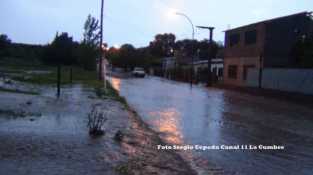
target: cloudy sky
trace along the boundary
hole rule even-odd
[[[224,41],[224,30],[263,20],[305,11],[313,11],[313,4],[312,0],[105,0],[104,14],[104,40],[110,45],[120,45],[124,43],[131,43],[138,47],[148,45],[149,41],[153,40],[154,35],[158,33],[174,33],[178,39],[191,38],[191,27],[187,20],[182,17],[173,15],[173,11],[178,11],[187,14],[192,20],[195,25],[213,26],[216,27],[214,35],[214,39],[218,41]],[[13,42],[31,43],[38,44],[45,44],[51,41],[54,37],[56,32],[68,32],[78,41],[82,39],[83,25],[89,13],[98,18],[100,13],[100,0],[0,0],[0,32],[8,35]],[[196,30],[196,38],[201,40],[208,37],[208,31]]]

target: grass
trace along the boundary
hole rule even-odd
[[[87,71],[77,67],[73,67],[72,78],[73,82],[70,81],[70,67],[65,67],[64,65],[61,70],[61,84],[64,85],[74,83],[85,83],[90,84],[90,85],[94,83],[93,81],[97,80],[97,75],[96,71]],[[57,68],[55,67],[50,67],[46,69],[43,70],[47,70],[51,72],[52,73],[42,74],[34,74],[36,73],[29,74],[25,74],[25,76],[12,76],[11,78],[15,80],[34,84],[45,85],[43,84],[49,85],[56,84],[57,82]]]
[[[75,84],[76,83],[81,84],[84,86],[94,88],[94,92],[96,93],[97,97],[105,99],[110,98],[118,101],[128,106],[126,100],[122,97],[120,97],[118,92],[107,82],[107,89],[104,89],[104,85],[103,81],[98,81],[98,75],[97,71],[88,71],[83,69],[79,67],[72,67],[72,83],[70,80],[70,66],[62,66],[61,71],[61,85]],[[47,66],[39,66],[37,65],[32,67],[32,66],[21,64],[10,64],[9,66],[1,67],[9,73],[19,73],[22,75],[13,75],[10,77],[14,80],[33,84],[44,85],[57,85],[57,67]],[[34,73],[30,74],[26,74],[24,71],[26,70],[43,70],[50,71],[50,73],[44,74],[36,74]],[[0,89],[2,91],[19,93],[34,94],[38,94],[34,92],[27,92],[15,90],[4,89]]]
[[[19,90],[15,89],[17,90],[9,89],[8,89],[0,87],[0,91],[4,92],[17,93],[24,94],[35,95],[39,95],[39,93],[30,91],[25,91]]]
[[[117,90],[114,89],[108,81],[107,86],[107,87],[105,90],[102,85],[102,87],[95,87],[95,92],[99,99],[100,98],[105,98],[103,99],[110,98],[120,102],[126,106],[127,108],[128,106],[127,102],[125,98],[120,96]]]
[[[32,70],[33,69],[38,69],[40,67],[48,67],[43,65],[37,61],[33,60],[35,59],[30,59],[28,60],[24,58],[5,57],[4,57],[1,57],[0,60],[0,65],[2,65],[2,67],[13,69],[17,69],[16,70],[23,68],[22,69]]]

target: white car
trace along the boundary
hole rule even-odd
[[[136,77],[143,77],[141,78],[145,77],[146,74],[144,69],[139,67],[137,67],[132,71],[132,75]]]

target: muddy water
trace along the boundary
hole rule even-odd
[[[125,97],[130,104],[155,131],[159,132],[163,139],[170,144],[191,145],[278,145],[285,146],[285,150],[217,150],[195,151],[183,151],[186,156],[201,170],[227,174],[260,175],[284,175],[288,174],[295,175],[313,175],[313,109],[288,102],[267,98],[249,95],[225,90],[211,89],[195,86],[191,89],[188,84],[180,83],[175,82],[153,77],[149,77],[144,79],[123,79],[113,78],[112,83],[115,88],[120,91],[120,94]]]
[[[93,94],[90,89],[86,89],[76,84],[75,86],[63,88],[61,97],[58,101],[55,97],[55,89],[46,88],[41,95],[36,96],[10,93],[0,92],[0,109],[8,111],[24,111],[27,115],[23,117],[18,117],[18,112],[14,118],[8,113],[0,113],[0,175],[27,175],[29,174],[36,175],[49,174],[47,175],[70,174],[80,174],[84,175],[89,174],[116,174],[114,167],[122,161],[126,161],[127,159],[119,145],[112,139],[117,130],[123,130],[129,126],[128,115],[118,102],[92,99]],[[96,139],[89,137],[87,125],[87,116],[91,108],[91,104],[100,103],[103,108],[110,107],[114,114],[109,119],[105,125],[106,133],[104,137]]]

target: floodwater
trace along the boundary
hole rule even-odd
[[[127,159],[120,147],[113,139],[115,133],[119,130],[123,131],[130,126],[127,113],[118,102],[96,99],[92,88],[85,88],[80,85],[72,85],[74,86],[63,87],[61,97],[58,101],[55,97],[55,88],[45,88],[41,95],[29,95],[1,92],[0,109],[0,175],[25,175],[30,174],[35,175],[80,174],[85,175],[104,174],[113,175],[118,174],[113,168],[122,161],[126,161]],[[93,104],[100,104],[105,111],[109,106],[113,114],[105,124],[105,136],[96,139],[92,138],[88,135],[88,115]],[[4,111],[14,111],[18,113],[14,115]],[[19,112],[26,113],[22,118]]]
[[[214,150],[214,149],[203,151],[198,150],[188,151],[180,151],[186,153],[190,159],[190,161],[200,169],[209,171],[214,169],[216,173],[231,174],[256,175],[313,175],[313,109],[292,103],[279,100],[213,88],[209,89],[199,86],[195,86],[191,89],[189,84],[176,82],[154,77],[149,77],[142,79],[133,78],[125,79],[112,78],[111,80],[113,85],[128,102],[139,114],[142,118],[151,128],[160,133],[163,140],[170,144],[179,145],[214,145],[218,146],[225,145],[273,145],[284,146],[284,150],[262,150],[258,149],[254,150]]]

